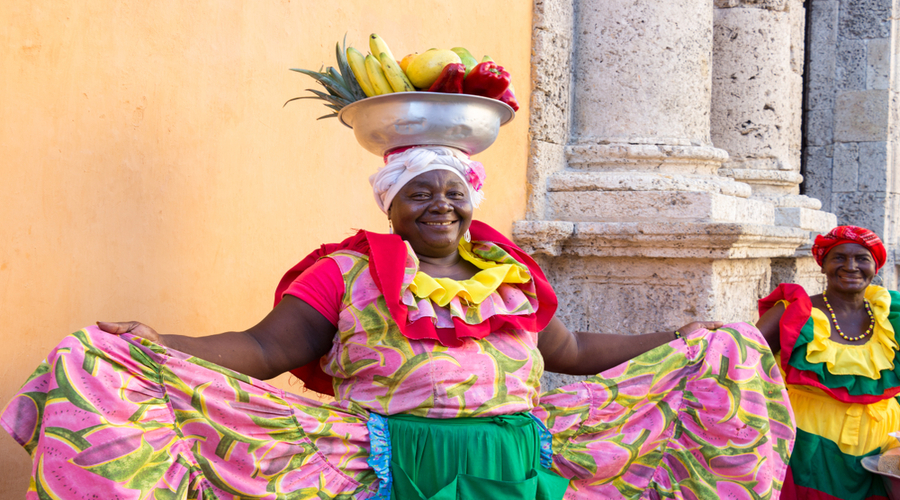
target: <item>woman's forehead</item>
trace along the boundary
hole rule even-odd
[[[455,173],[451,171],[443,169],[438,169],[422,173],[416,176],[407,183],[406,186],[425,186],[440,185],[450,183],[457,183],[464,184],[464,181]]]
[[[828,255],[859,255],[864,254],[871,257],[871,251],[864,246],[856,243],[843,243],[832,248],[828,253]]]

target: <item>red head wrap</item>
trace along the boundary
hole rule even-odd
[[[854,226],[838,226],[825,235],[818,235],[812,248],[812,252],[818,265],[822,266],[825,257],[830,250],[836,246],[848,243],[855,243],[863,246],[870,251],[877,265],[876,271],[882,267],[886,260],[886,250],[880,238],[873,232],[865,228]]]

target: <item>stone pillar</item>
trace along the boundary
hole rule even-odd
[[[808,239],[807,231],[775,225],[775,206],[771,201],[751,198],[751,186],[718,174],[728,155],[712,145],[710,133],[713,0],[684,0],[677,2],[638,2],[619,0],[536,1],[533,69],[536,90],[532,105],[532,157],[529,167],[530,193],[528,219],[515,224],[513,237],[539,260],[560,295],[560,317],[573,329],[631,334],[673,329],[695,319],[753,320],[758,297],[769,290],[769,259],[789,256]],[[570,58],[563,55],[565,44],[571,44]]]
[[[775,224],[809,231],[810,241],[798,250],[793,257],[772,260],[772,288],[782,282],[799,283],[812,292],[821,290],[818,270],[809,251],[812,236],[832,229],[836,222],[834,215],[823,211],[819,200],[798,194],[802,179],[800,155],[805,11],[801,0],[715,0],[711,128],[713,144],[728,151],[729,156],[719,173],[749,184],[753,190],[751,198],[769,201],[775,205]]]
[[[897,152],[900,141],[898,85],[897,59],[900,54],[898,23],[900,8],[895,0],[810,0],[808,7],[812,9],[810,31],[811,47],[808,86],[806,137],[804,153],[806,158],[805,193],[821,200],[825,209],[835,213],[839,223],[864,226],[876,232],[888,247],[888,263],[880,272],[884,285],[895,290],[898,285],[897,249],[900,242],[896,221],[900,211],[900,168]]]

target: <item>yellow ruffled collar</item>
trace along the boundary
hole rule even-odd
[[[455,296],[472,304],[479,304],[487,298],[504,283],[524,284],[530,281],[531,277],[528,271],[523,266],[519,266],[509,263],[504,264],[484,259],[473,253],[471,243],[461,241],[459,245],[460,256],[465,260],[473,264],[481,270],[470,279],[459,281],[448,278],[433,278],[421,271],[417,271],[414,279],[408,289],[417,297],[422,299],[427,298],[437,305],[443,307],[450,303]]]
[[[888,319],[890,300],[890,294],[885,288],[869,285],[864,296],[869,300],[875,319],[875,326],[869,341],[861,345],[847,345],[831,341],[831,326],[828,318],[824,312],[816,308],[811,309],[814,326],[814,336],[812,341],[807,344],[806,360],[811,363],[825,363],[830,373],[837,375],[856,375],[879,380],[881,370],[894,370],[894,354],[900,347],[895,340],[895,333]]]

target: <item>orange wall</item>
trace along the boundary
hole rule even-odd
[[[334,65],[334,43],[348,33],[348,41],[364,51],[369,32],[381,33],[397,55],[438,47],[467,46],[477,57],[487,52],[515,75],[520,102],[528,103],[532,2],[486,2],[482,0],[372,2],[349,0],[338,2],[283,1],[115,2],[95,0],[27,0],[0,2],[0,76],[0,331],[4,342],[0,355],[0,404],[5,404],[49,350],[66,334],[99,320],[142,320],[163,332],[199,335],[252,326],[271,306],[273,290],[282,273],[319,244],[344,238],[355,228],[386,230],[386,218],[376,208],[366,179],[382,161],[357,146],[350,131],[334,120],[315,121],[327,108],[310,100],[281,105],[314,83],[286,68]],[[487,200],[477,216],[509,234],[511,222],[524,216],[528,110],[522,110],[511,124],[503,128],[497,145],[477,158],[488,167]],[[4,498],[21,498],[28,482],[30,459],[5,432],[0,432],[0,491]],[[285,388],[290,381],[284,376],[276,381]]]

